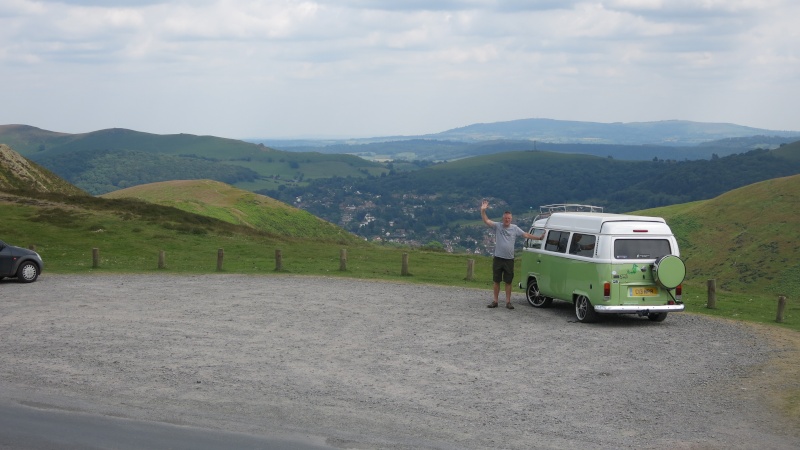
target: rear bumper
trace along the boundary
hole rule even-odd
[[[684,304],[676,304],[674,305],[654,305],[650,306],[628,305],[593,305],[596,313],[605,314],[642,314],[668,312],[679,312],[684,311],[685,307]]]

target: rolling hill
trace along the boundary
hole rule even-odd
[[[713,199],[640,211],[640,214],[665,217],[678,238],[688,270],[688,276],[697,281],[717,278],[720,288],[730,291],[757,293],[765,292],[797,298],[800,293],[800,225],[800,174],[760,182],[727,192]]]
[[[472,125],[425,136],[358,139],[331,143],[304,141],[305,147],[289,146],[292,151],[280,151],[260,144],[233,139],[185,134],[159,135],[118,128],[75,134],[53,132],[26,125],[0,125],[0,141],[80,188],[95,195],[142,184],[179,179],[212,179],[252,191],[267,191],[306,185],[311,181],[335,177],[365,178],[418,169],[436,161],[449,161],[476,156],[515,151],[543,150],[552,152],[582,154],[626,160],[650,160],[654,159],[687,160],[708,159],[759,148],[769,149],[788,142],[800,133],[766,130],[729,124],[715,124],[679,121],[615,124],[534,119]],[[712,139],[728,139],[717,146]],[[395,160],[390,164],[375,162]]]
[[[50,172],[31,162],[5,145],[0,144],[0,191],[8,193],[2,198],[6,203],[27,202],[26,197],[49,211],[36,215],[39,219],[47,221],[53,216],[62,216],[65,225],[78,222],[74,209],[84,209],[114,211],[123,215],[161,223],[166,226],[202,231],[202,227],[221,228],[214,223],[222,222],[251,230],[256,233],[288,239],[306,239],[345,243],[359,242],[355,236],[307,212],[270,198],[211,180],[181,180],[142,185],[114,192],[102,198],[93,197]],[[61,207],[71,209],[72,213],[60,211]],[[88,225],[95,231],[103,227]],[[223,233],[229,228],[222,226]]]
[[[261,193],[302,208],[369,239],[390,235],[409,242],[426,243],[434,239],[458,251],[484,251],[480,226],[472,226],[481,199],[489,199],[495,209],[513,211],[518,221],[530,220],[541,205],[557,203],[578,203],[604,206],[608,212],[624,212],[714,198],[730,190],[773,178],[800,174],[800,141],[772,150],[758,150],[706,160],[688,161],[663,160],[645,161],[627,161],[583,155],[536,151],[503,153],[473,157],[421,169],[372,179],[338,179],[316,180],[306,187],[294,187]],[[372,220],[364,226],[367,213]]]
[[[87,195],[86,193],[60,178],[48,170],[26,159],[7,145],[0,144],[0,190],[34,191],[52,193],[60,193],[70,195]]]
[[[160,135],[123,129],[110,129],[78,134],[57,133],[25,125],[1,125],[0,130],[0,143],[7,143],[24,156],[48,168],[61,177],[92,194],[100,194],[140,184],[179,179],[214,179],[249,190],[273,189],[321,177],[340,176],[360,177],[387,173],[385,166],[351,155],[327,155],[315,152],[286,152],[239,140],[186,134]]]
[[[590,155],[625,160],[643,161],[657,159],[688,160],[710,159],[715,156],[726,156],[759,148],[770,149],[800,139],[800,135],[793,138],[758,136],[721,140],[691,146],[600,144],[576,143],[556,143],[525,140],[492,140],[469,142],[448,140],[418,139],[370,143],[332,144],[320,147],[312,145],[298,146],[275,144],[276,148],[291,151],[315,151],[326,153],[353,154],[369,160],[394,161],[395,165],[405,161],[420,161],[443,162],[514,151],[542,151]]]
[[[233,224],[246,226],[269,234],[291,238],[322,239],[343,242],[352,242],[356,239],[352,234],[303,210],[295,208],[268,197],[239,189],[223,183],[211,180],[178,180],[141,185],[104,194],[102,198],[110,199],[133,198],[152,203],[176,208],[188,212],[221,220]]]

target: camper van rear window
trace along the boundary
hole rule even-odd
[[[618,239],[614,241],[614,254],[616,259],[655,259],[662,256],[671,254],[669,241],[665,239]]]

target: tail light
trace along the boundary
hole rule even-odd
[[[675,288],[675,297],[677,301],[680,301],[682,298],[682,285],[683,284],[679,285]]]
[[[609,282],[605,282],[603,286],[603,290],[604,300],[608,300],[610,299],[610,295],[611,285]]]

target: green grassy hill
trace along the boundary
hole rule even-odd
[[[309,213],[268,197],[232,187],[223,183],[211,180],[177,180],[141,185],[105,194],[100,197],[110,199],[133,198],[156,204],[174,207],[184,211],[221,220],[229,223],[246,226],[275,235],[297,238],[332,240],[344,243],[353,242],[357,238],[340,228]]]
[[[28,191],[51,192],[73,195],[86,195],[86,193],[60,178],[48,170],[26,159],[6,145],[0,143],[0,190],[15,190]]]
[[[490,265],[483,259],[475,266],[475,281],[464,281],[469,255],[455,255],[372,245],[358,239],[320,236],[318,219],[299,218],[308,222],[313,236],[295,237],[258,230],[248,225],[238,225],[223,220],[130,198],[108,199],[94,197],[36,193],[19,194],[0,192],[0,216],[4,218],[0,239],[15,245],[34,246],[46,262],[45,273],[146,273],[156,271],[159,252],[164,251],[166,255],[166,271],[170,273],[192,274],[215,273],[219,248],[224,252],[223,273],[264,274],[275,273],[275,251],[282,250],[283,273],[379,279],[485,288],[490,287]],[[401,272],[402,253],[411,253],[409,260],[410,276],[403,276]],[[100,267],[93,268],[92,251],[96,247],[100,252]],[[340,271],[340,252],[344,249],[347,253],[346,271]]]
[[[761,182],[731,191],[710,200],[642,211],[642,214],[663,216],[680,239],[681,248],[686,261],[690,277],[700,280],[718,278],[718,285],[726,290],[757,293],[762,292],[787,295],[797,298],[800,293],[800,215],[800,174]]]
[[[718,302],[719,310],[714,313],[733,318],[740,316],[754,316],[765,322],[775,321],[776,299],[780,294],[788,297],[796,320],[800,319],[800,229],[800,175],[764,181],[739,188],[709,200],[641,211],[636,213],[664,217],[678,238],[687,268],[687,281],[694,306],[702,307],[706,301],[706,281],[714,279],[723,301]]]
[[[382,164],[371,162],[352,155],[328,155],[312,152],[299,153],[279,151],[260,145],[233,139],[185,134],[160,135],[123,129],[111,129],[79,134],[56,133],[24,125],[2,125],[0,129],[0,143],[7,143],[24,156],[53,171],[61,177],[92,194],[100,194],[135,185],[177,179],[199,179],[210,178],[252,191],[278,188],[287,185],[297,185],[319,177],[355,177],[378,176],[389,171]]]
[[[512,152],[469,158],[391,176],[356,181],[352,184],[362,193],[381,194],[381,199],[371,198],[379,207],[387,209],[394,207],[415,207],[395,193],[407,194],[414,201],[414,196],[437,196],[436,203],[427,202],[441,212],[476,204],[483,198],[505,202],[518,218],[540,205],[558,203],[602,204],[608,212],[623,212],[712,198],[735,188],[772,178],[800,174],[800,141],[774,150],[759,150],[707,160],[691,161],[627,161],[583,155],[536,151]],[[305,189],[297,188],[265,192],[270,196],[286,202],[305,194]],[[333,217],[338,211],[329,207],[330,202],[322,202],[312,212],[321,217]],[[332,192],[332,180],[318,180],[311,185],[319,192]],[[371,213],[383,219],[388,214],[374,208]],[[448,223],[428,221],[424,225],[440,227]]]

